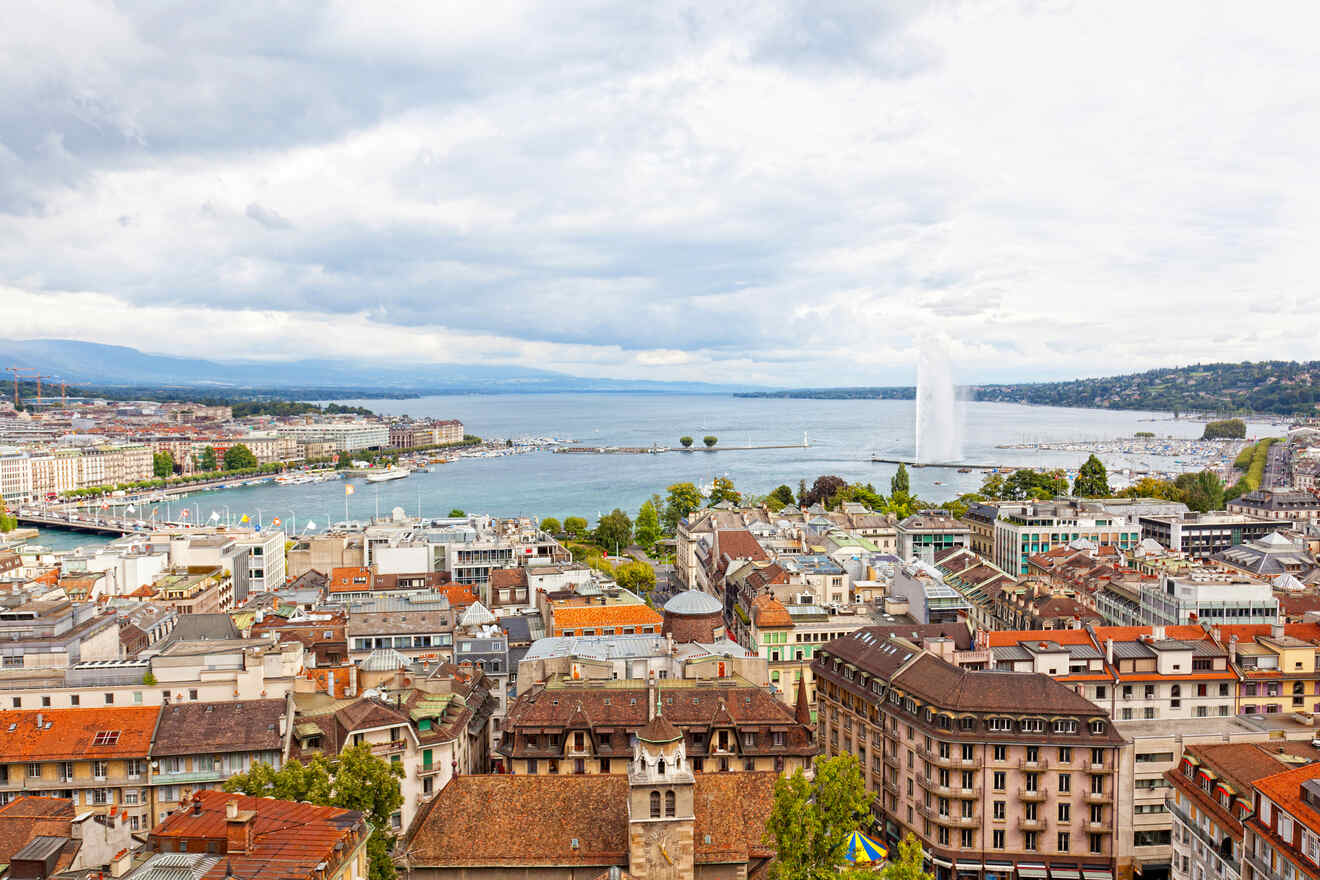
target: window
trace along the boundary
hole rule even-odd
[[[80,706],[80,696],[76,694],[70,696],[71,706]]]
[[[993,818],[996,820],[1004,820],[1006,817],[1006,802],[1004,801],[997,800],[993,802]]]
[[[114,701],[114,694],[111,692],[105,692],[104,695],[104,701],[106,705],[111,705]]]
[[[1023,846],[1024,850],[1031,851],[1037,850],[1037,832],[1033,831],[1026,831],[1023,835],[1024,842]]]
[[[1093,833],[1089,835],[1090,839],[1090,852],[1094,854],[1102,853],[1103,849],[1103,835],[1098,833]]]
[[[992,778],[992,786],[995,791],[1004,791],[1006,783],[1006,774],[1002,771],[994,771]]]
[[[1071,763],[1072,757],[1072,751],[1071,747],[1060,747],[1058,751],[1059,761],[1062,764],[1066,764]]]
[[[1058,791],[1061,793],[1067,793],[1071,791],[1071,774],[1065,773],[1060,773],[1058,777]]]
[[[1070,822],[1070,804],[1066,803],[1060,803],[1057,808],[1058,820],[1061,823],[1066,823]]]
[[[1069,851],[1070,843],[1070,836],[1069,832],[1059,832],[1057,835],[1057,852],[1065,853]]]
[[[659,818],[661,815],[661,796],[659,791],[653,790],[650,794],[650,818]]]
[[[1002,762],[1006,760],[1006,745],[995,745],[993,748],[993,760],[997,762]]]
[[[93,774],[96,779],[105,779],[108,773],[108,762],[101,760],[93,761]]]
[[[974,746],[970,744],[963,744],[961,747],[961,757],[964,762],[968,762],[974,760]]]
[[[1005,848],[1005,831],[1002,829],[995,829],[992,833],[992,848],[994,849],[1001,850]]]
[[[672,791],[666,791],[664,798],[665,817],[676,817],[676,794]]]
[[[31,778],[40,778],[41,774],[41,763],[28,763],[27,777]]]
[[[92,746],[109,746],[118,744],[120,735],[120,731],[116,730],[103,730],[96,733],[93,740]]]
[[[960,834],[960,844],[962,848],[969,849],[974,846],[973,833],[971,829],[963,829]]]

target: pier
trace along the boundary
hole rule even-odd
[[[17,521],[21,525],[45,529],[55,529],[80,533],[119,537],[158,528],[167,528],[190,527],[190,523],[104,517],[86,518],[50,513],[39,514],[28,511],[15,514]]]
[[[995,471],[1012,471],[1023,467],[1019,465],[1001,465],[960,462],[919,462],[913,459],[895,458],[872,456],[872,463],[899,464],[912,468],[926,468],[961,469]]]
[[[595,447],[587,446],[559,447],[554,449],[554,453],[567,454],[642,454],[687,453],[691,454],[706,453],[784,449],[799,449],[808,448],[806,443],[795,443],[793,444],[779,444],[707,447],[703,446],[683,447],[654,446],[650,447],[625,447],[607,446]]]

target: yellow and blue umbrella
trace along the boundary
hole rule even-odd
[[[844,852],[844,856],[847,860],[856,864],[881,861],[887,858],[888,854],[887,848],[859,831],[854,831],[847,840]]]

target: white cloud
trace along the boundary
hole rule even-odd
[[[298,3],[201,10],[71,0],[54,14],[19,10],[0,50],[0,262],[7,336],[75,336],[169,352],[256,356],[333,355],[342,338],[385,359],[406,344],[439,360],[472,357],[600,375],[815,384],[909,381],[915,336],[946,333],[963,379],[1109,373],[1196,360],[1315,356],[1310,257],[1320,224],[1320,186],[1310,168],[1320,113],[1312,88],[1320,69],[1308,37],[1320,11],[1300,2],[1269,14],[1229,4],[1161,3],[802,4],[791,0],[735,11],[709,5],[487,2],[479,5],[421,3],[386,17],[355,3]],[[243,351],[216,350],[224,320],[244,326]]]

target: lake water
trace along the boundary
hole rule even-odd
[[[490,438],[550,436],[591,446],[676,446],[680,435],[717,435],[721,446],[799,444],[795,448],[646,455],[583,455],[540,452],[496,458],[459,460],[401,480],[375,485],[354,479],[347,518],[361,520],[400,505],[410,514],[444,515],[452,508],[503,515],[582,516],[590,520],[618,506],[633,514],[647,497],[678,481],[704,483],[725,475],[741,490],[765,494],[781,483],[792,487],[826,473],[873,484],[885,494],[895,466],[871,463],[871,455],[909,459],[913,454],[913,403],[909,401],[768,399],[709,395],[617,394],[442,395],[408,400],[344,400],[385,414],[460,419],[468,432]],[[963,460],[973,463],[1075,468],[1087,457],[1085,452],[996,449],[996,444],[1096,440],[1131,437],[1136,430],[1184,438],[1200,437],[1202,421],[1172,420],[1169,414],[1041,407],[974,402],[963,405]],[[266,522],[278,516],[286,529],[345,519],[343,482],[297,486],[265,485],[191,495],[185,502],[201,521],[214,511],[237,518],[242,512]],[[912,490],[925,500],[942,501],[979,487],[985,475],[930,468],[910,470]],[[1175,469],[1173,460],[1154,456],[1106,458],[1108,468]],[[1270,434],[1270,425],[1249,424],[1251,436]],[[60,543],[90,543],[85,536],[61,536]]]

